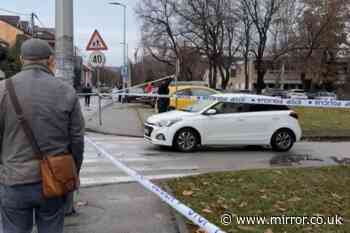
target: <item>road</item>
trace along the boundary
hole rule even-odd
[[[259,168],[267,168],[271,167],[270,160],[278,154],[268,149],[258,148],[244,148],[240,147],[223,149],[219,148],[204,149],[195,153],[187,154],[179,153],[172,150],[161,149],[147,143],[141,138],[136,138],[113,136],[89,133],[88,136],[114,156],[131,168],[137,171],[151,179],[162,179],[218,171],[250,169]],[[83,187],[105,184],[132,182],[134,180],[112,165],[108,159],[98,156],[95,150],[89,144],[86,147],[85,159],[81,175],[81,179]],[[330,157],[334,156],[339,157],[350,157],[350,142],[301,142],[296,144],[293,150],[283,155],[307,156],[318,160],[315,161],[306,161],[302,162],[301,166],[319,166],[336,164]]]

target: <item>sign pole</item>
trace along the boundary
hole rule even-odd
[[[98,94],[98,109],[99,121],[99,125],[102,126],[102,102],[100,82],[101,79],[100,74],[100,67],[98,67],[96,68],[97,72],[97,78]]]
[[[97,85],[98,93],[100,94],[101,93],[100,84],[100,68],[98,67],[96,68],[97,78]]]

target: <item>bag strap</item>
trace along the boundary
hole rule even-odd
[[[18,99],[13,83],[11,79],[7,79],[5,82],[6,89],[8,90],[9,95],[10,99],[15,111],[18,120],[27,138],[31,144],[33,150],[36,156],[37,156],[41,159],[45,158],[44,157],[42,152],[36,140],[32,130],[24,116],[23,111]]]

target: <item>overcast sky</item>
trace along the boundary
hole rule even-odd
[[[86,55],[85,48],[91,35],[95,29],[98,29],[100,33],[109,47],[109,51],[106,52],[108,65],[119,66],[123,64],[123,51],[121,43],[123,40],[123,10],[121,7],[108,5],[111,0],[74,0],[75,14],[75,43],[79,48],[83,50]],[[54,27],[55,22],[55,0],[1,0],[0,8],[27,14],[33,12],[37,14],[45,27]],[[118,1],[127,5],[128,6],[127,13],[127,41],[129,44],[129,55],[132,59],[136,47],[138,47],[140,39],[139,23],[134,14],[134,10],[139,0],[118,0]],[[29,16],[23,15],[22,18],[29,21]],[[5,13],[0,11],[0,15]]]

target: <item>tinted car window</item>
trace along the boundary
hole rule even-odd
[[[203,89],[196,88],[192,89],[192,95],[195,96],[210,96],[216,93],[214,92],[209,90]]]
[[[270,111],[285,111],[290,109],[287,106],[283,105],[261,105],[255,104],[252,104],[248,105],[249,112],[253,112]]]
[[[217,114],[230,114],[234,113],[245,112],[246,110],[245,106],[242,104],[232,103],[222,102],[217,104],[212,108],[215,109],[217,112]]]

